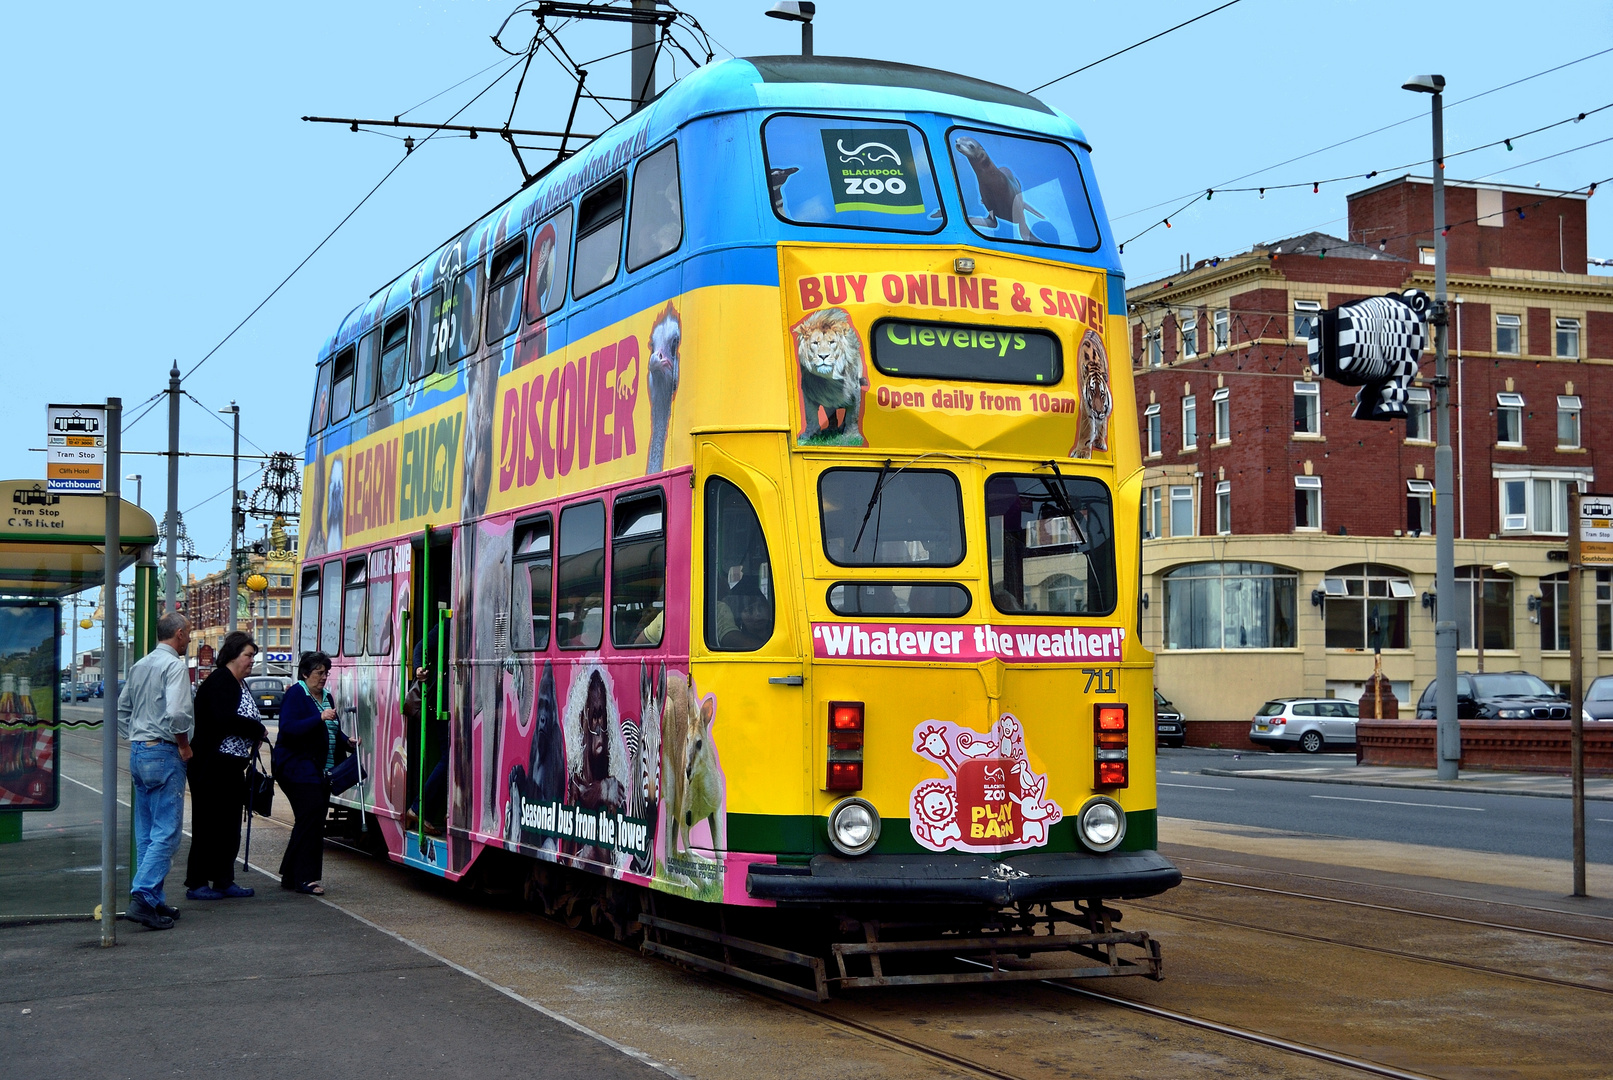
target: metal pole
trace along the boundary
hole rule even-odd
[[[79,620],[77,614],[79,606],[79,596],[75,594],[72,601],[72,653],[70,664],[69,703],[76,703],[76,693],[79,669],[78,665],[79,657],[77,641]]]
[[[177,611],[177,562],[179,443],[180,374],[176,360],[171,369],[168,391],[169,399],[169,433],[168,444],[165,572],[166,576],[165,597],[166,610],[171,614]]]
[[[655,95],[655,76],[654,65],[657,26],[650,22],[634,22],[631,26],[631,94],[634,113],[644,107]],[[637,11],[654,12],[657,0],[633,0],[632,7]]]
[[[1476,661],[1476,672],[1484,673],[1485,604],[1486,580],[1487,572],[1485,567],[1479,566],[1478,575],[1476,603],[1476,623],[1475,642],[1477,654]]]
[[[814,45],[813,26],[810,19],[803,22],[801,34],[802,42],[802,57],[812,57],[814,53]]]
[[[107,420],[105,520],[103,654],[102,667],[104,683],[103,706],[101,889],[102,947],[116,945],[116,871],[118,723],[118,628],[117,589],[121,549],[120,492],[121,462],[121,397],[107,398]]]
[[[1442,92],[1432,94],[1433,184],[1433,215],[1436,277],[1433,319],[1436,343],[1437,443],[1435,457],[1436,522],[1436,596],[1440,599],[1435,630],[1436,656],[1437,775],[1440,780],[1457,780],[1461,755],[1461,738],[1457,706],[1457,626],[1455,620],[1453,465],[1451,439],[1446,291],[1447,287],[1443,166]],[[1482,576],[1480,606],[1482,612]]]
[[[228,586],[228,609],[227,624],[229,632],[235,632],[237,627],[238,563],[238,538],[240,529],[239,480],[240,409],[238,404],[232,400],[230,410],[233,415],[234,443],[233,447],[230,556]]]
[[[1569,533],[1570,651],[1572,830],[1573,860],[1573,897],[1587,897],[1586,874],[1583,739],[1583,680],[1581,608],[1582,571],[1581,562],[1581,494],[1576,483],[1569,488]]]

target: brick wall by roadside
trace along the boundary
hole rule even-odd
[[[1570,767],[1570,724],[1566,721],[1517,723],[1506,721],[1462,721],[1462,769],[1567,774]],[[1435,723],[1431,721],[1361,721],[1357,724],[1358,756],[1360,764],[1436,768]],[[1584,733],[1585,774],[1613,777],[1613,724],[1586,725]]]
[[[1185,721],[1185,745],[1189,746],[1257,750],[1270,749],[1248,740],[1251,720],[1196,720],[1190,719]]]

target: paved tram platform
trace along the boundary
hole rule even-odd
[[[1330,755],[1295,760],[1291,755],[1223,751],[1228,761],[1225,766],[1199,769],[1201,775],[1362,786],[1571,799],[1571,779],[1566,775],[1494,772],[1471,770],[1462,772],[1456,780],[1439,780],[1435,769],[1356,765],[1351,757]],[[1613,778],[1585,778],[1586,799],[1613,801]]]
[[[184,912],[177,928],[157,932],[120,920],[116,948],[100,948],[98,924],[84,920],[0,926],[0,1036],[6,1075],[29,1078],[218,1076],[375,1078],[405,1076],[475,1077],[541,1075],[612,1080],[662,1075],[649,1065],[450,964],[317,899],[284,891],[262,873],[240,878],[259,890],[255,899],[186,904],[182,888],[170,894]]]

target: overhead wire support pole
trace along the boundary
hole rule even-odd
[[[230,537],[229,552],[228,607],[227,624],[230,633],[237,631],[237,598],[239,585],[238,544],[243,524],[243,516],[240,505],[240,409],[238,403],[232,400],[229,411],[233,414],[234,451],[232,469]]]
[[[1573,897],[1587,897],[1586,872],[1583,737],[1583,707],[1582,542],[1582,496],[1577,483],[1568,486],[1568,539],[1570,611],[1571,785]]]
[[[169,384],[169,431],[168,446],[165,568],[166,579],[164,600],[167,612],[171,615],[177,611],[177,563],[179,520],[178,494],[181,376],[176,360],[171,369]]]
[[[117,827],[118,699],[120,695],[117,585],[121,550],[121,397],[106,398],[106,461],[103,650],[102,670],[106,689],[103,693],[102,721],[103,731],[102,763],[101,912],[101,945],[106,948],[116,944]]]

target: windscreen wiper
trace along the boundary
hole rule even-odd
[[[1074,509],[1068,497],[1062,475],[1056,462],[1049,460],[1042,463],[1051,469],[1058,481],[1056,486],[1048,481],[1046,477],[1040,477],[1045,489],[1063,514],[1068,518],[1075,533],[1077,546],[1088,547],[1089,540],[1077,519]]]
[[[871,493],[853,548],[854,553],[858,550],[870,516],[874,508],[881,498],[882,488],[890,469],[892,463],[892,459],[886,459]]]

